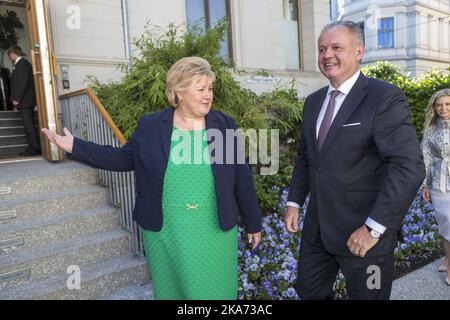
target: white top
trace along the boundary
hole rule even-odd
[[[22,58],[21,56],[19,57],[18,57],[14,63],[14,67]]]

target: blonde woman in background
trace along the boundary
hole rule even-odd
[[[445,258],[443,262],[439,267],[439,271],[448,273],[445,280],[446,284],[450,286],[450,89],[444,89],[435,93],[430,99],[427,107],[426,114],[425,128],[422,146],[427,175],[423,187],[423,196],[425,200],[432,202],[434,207],[440,235],[442,236],[442,244],[445,251]]]

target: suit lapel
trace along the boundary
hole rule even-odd
[[[162,124],[160,127],[161,140],[164,160],[164,163],[167,163],[169,156],[170,149],[171,139],[173,128],[173,120],[174,108],[170,108],[165,110],[162,116]]]
[[[368,85],[368,81],[366,77],[361,73],[357,81],[350,91],[333,121],[327,136],[325,140],[321,150],[319,154],[319,161],[323,158],[332,144],[340,130],[347,120],[356,110],[359,106],[361,102],[366,95],[365,89]],[[317,147],[317,141],[316,144]]]

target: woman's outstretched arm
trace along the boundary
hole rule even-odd
[[[76,138],[72,135],[68,129],[63,128],[64,136],[59,135],[44,127],[42,131],[50,142],[51,142],[70,154],[72,159],[78,161],[85,163],[96,168],[113,171],[129,171],[134,170],[133,151],[133,144],[131,138],[122,148],[101,145]]]

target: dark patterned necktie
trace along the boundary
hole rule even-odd
[[[335,107],[335,101],[336,97],[340,94],[340,90],[334,90],[330,92],[330,98],[326,111],[319,129],[318,142],[319,151],[320,151],[322,147],[331,125],[333,119],[333,115]]]

